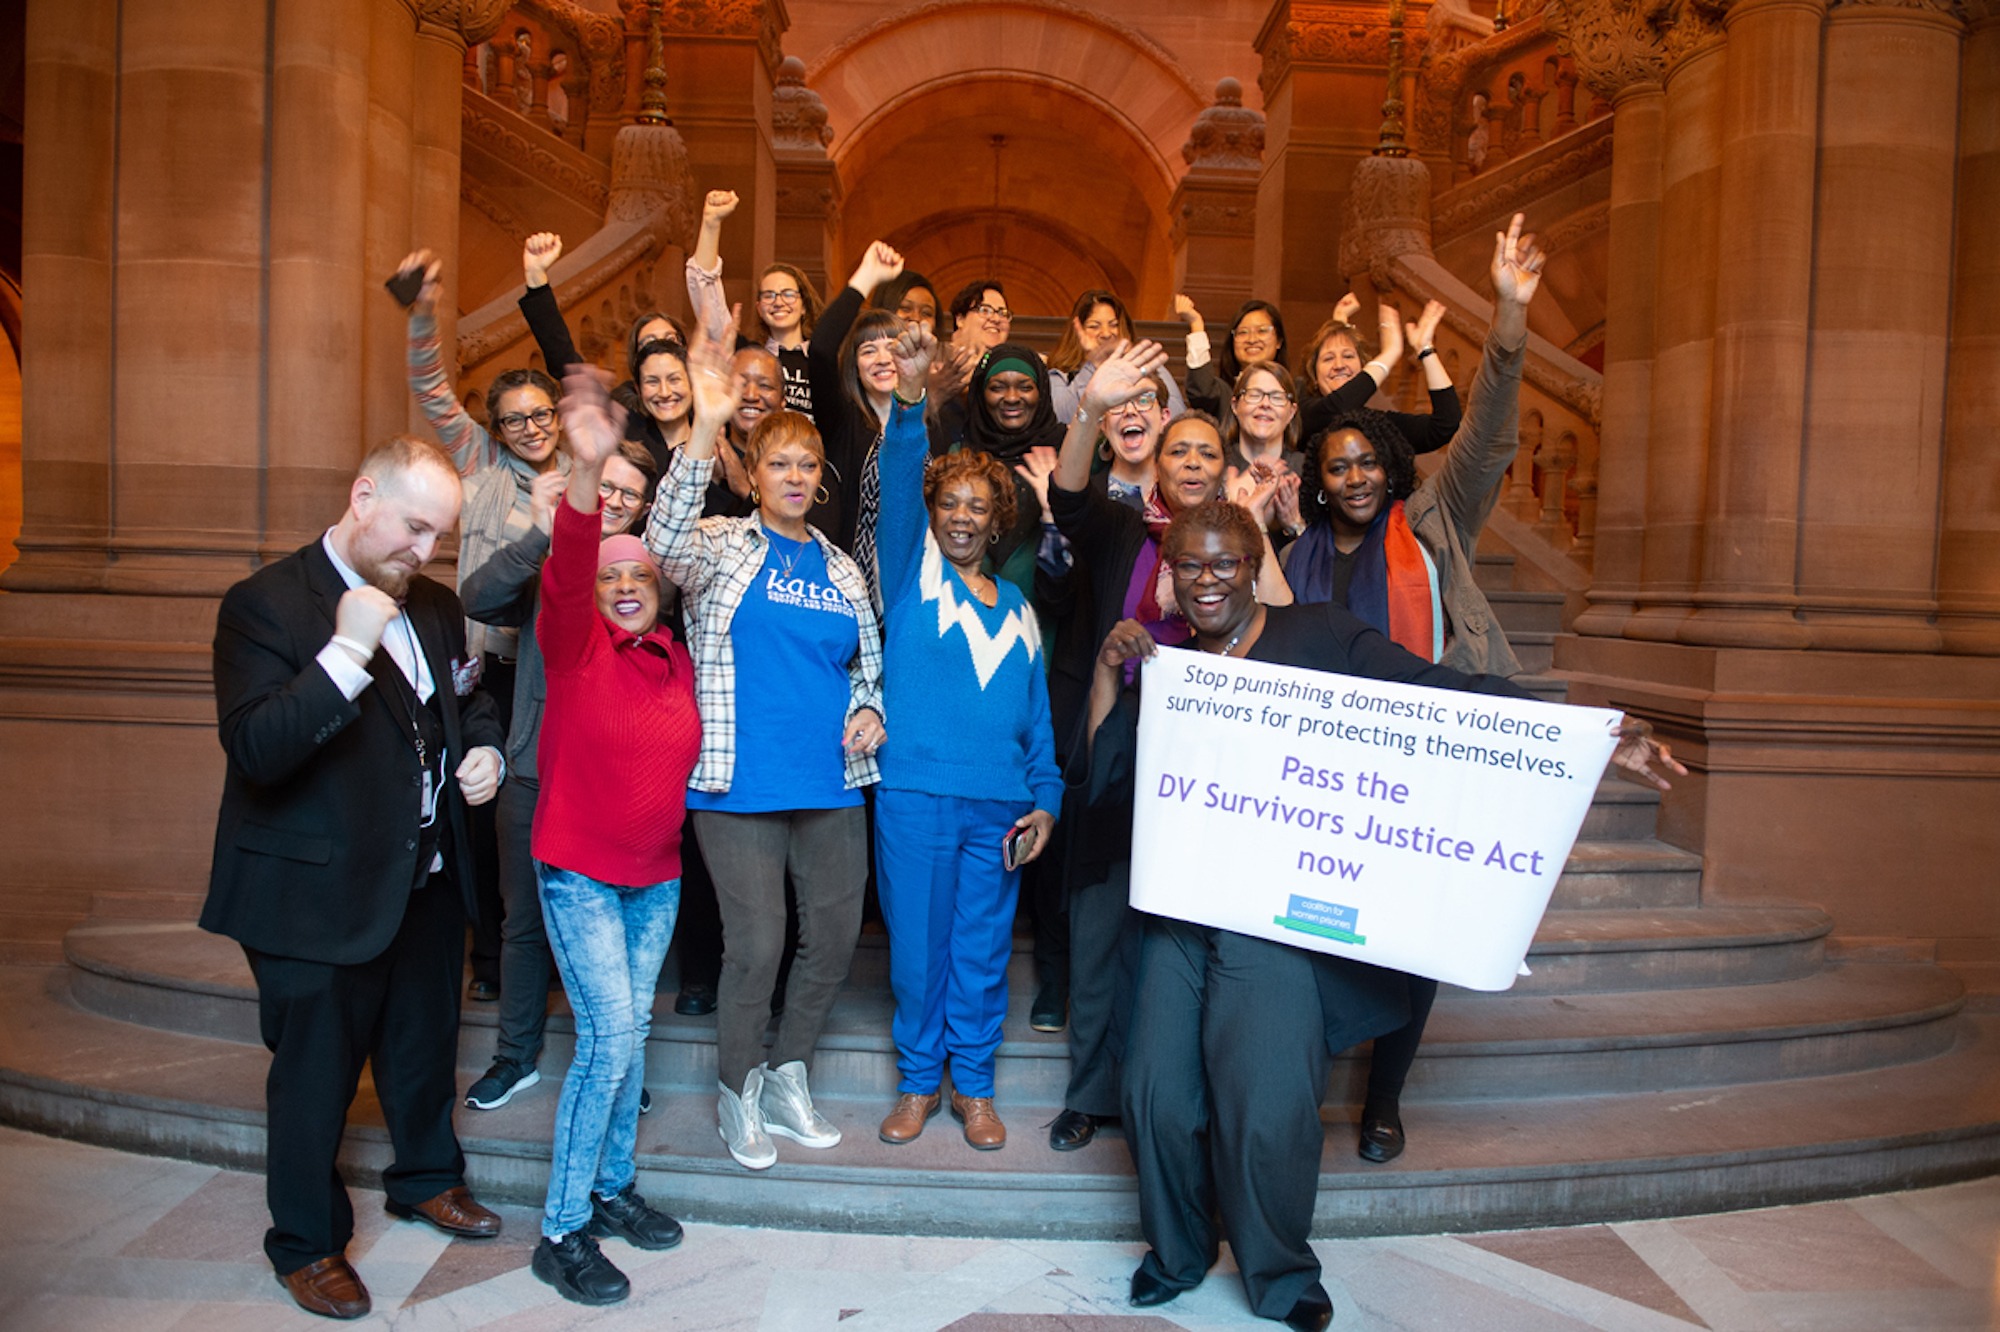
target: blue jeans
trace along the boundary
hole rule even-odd
[[[575,1055],[563,1083],[556,1114],[551,1171],[541,1233],[553,1239],[584,1229],[592,1216],[590,1193],[613,1197],[634,1181],[637,1125],[655,988],[679,910],[679,879],[637,888],[618,887],[537,861],[536,872],[547,935],[574,1014]]]

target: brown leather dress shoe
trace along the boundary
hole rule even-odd
[[[501,1232],[501,1217],[477,1202],[465,1185],[458,1185],[424,1202],[411,1205],[388,1199],[384,1208],[393,1216],[424,1220],[443,1233],[463,1238],[493,1238]]]
[[[928,1120],[936,1115],[941,1107],[941,1096],[934,1092],[929,1094],[907,1093],[901,1094],[896,1105],[880,1126],[878,1135],[882,1141],[895,1145],[906,1144],[921,1135]]]
[[[965,1141],[976,1149],[984,1151],[997,1150],[1005,1146],[1007,1130],[995,1111],[991,1097],[965,1097],[954,1091],[951,1100],[952,1116],[963,1124]]]
[[[370,1296],[358,1275],[343,1254],[334,1254],[278,1278],[299,1306],[311,1314],[345,1320],[357,1319],[369,1314],[371,1307]]]

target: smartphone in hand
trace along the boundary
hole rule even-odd
[[[412,306],[420,294],[424,283],[424,271],[420,266],[400,270],[385,281],[385,287],[396,301],[405,308]]]
[[[1037,837],[1037,830],[1032,826],[1015,826],[1003,838],[1003,865],[1006,870],[1016,870],[1033,852]]]

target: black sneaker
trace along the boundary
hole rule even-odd
[[[639,1114],[643,1116],[650,1113],[653,1105],[649,1090],[642,1088],[639,1110]]]
[[[543,1237],[531,1258],[531,1269],[536,1277],[553,1287],[566,1299],[586,1305],[607,1305],[623,1301],[629,1294],[629,1281],[600,1251],[596,1242],[588,1233],[577,1231],[555,1240]]]
[[[674,1006],[674,1013],[684,1016],[703,1016],[712,1014],[716,1011],[717,999],[716,985],[696,982],[684,983],[679,991]]]
[[[592,1193],[592,1218],[587,1229],[591,1235],[601,1237],[618,1236],[640,1249],[663,1250],[677,1246],[683,1239],[683,1228],[674,1218],[649,1206],[636,1190],[636,1185],[629,1185],[616,1196],[609,1198]]]
[[[479,1110],[494,1110],[506,1105],[515,1094],[536,1085],[540,1080],[538,1071],[533,1066],[525,1066],[506,1059],[499,1059],[492,1064],[484,1075],[468,1089],[464,1102],[468,1108]]]

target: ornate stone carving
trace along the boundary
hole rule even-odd
[[[1539,243],[1546,252],[1554,254],[1570,250],[1590,237],[1603,233],[1608,229],[1609,203],[1601,201],[1563,217],[1539,232]]]
[[[531,140],[527,135],[504,122],[501,116],[510,116],[489,99],[467,94],[461,99],[463,138],[559,189],[593,211],[602,211],[608,203],[609,191],[603,179],[585,165],[581,154],[564,144],[562,153]]]
[[[1413,144],[1421,152],[1457,158],[1456,141],[1462,133],[1474,128],[1471,123],[1455,127],[1454,120],[1468,87],[1524,51],[1546,40],[1543,15],[1534,15],[1514,23],[1485,40],[1447,52],[1428,54],[1421,64],[1412,117]]]
[[[668,36],[749,38],[756,40],[769,72],[775,74],[784,59],[780,43],[782,29],[778,22],[777,6],[764,0],[670,0],[663,12],[663,29]]]
[[[672,125],[639,124],[623,126],[614,140],[612,155],[612,184],[605,216],[607,223],[642,220],[657,213],[665,213],[662,236],[679,240],[685,248],[692,250],[697,217],[695,207],[696,187],[684,141]]]
[[[1539,159],[1523,158],[1533,164],[1519,171],[1504,168],[1471,184],[1456,187],[1437,200],[1433,216],[1436,233],[1454,238],[1470,227],[1482,225],[1488,219],[1506,216],[1548,195],[1560,187],[1611,166],[1613,139],[1608,120],[1585,127],[1575,140],[1563,139],[1560,151],[1545,150]]]
[[[448,32],[468,46],[485,41],[496,33],[513,0],[402,0],[410,9],[420,27]]]
[[[788,55],[779,66],[772,94],[772,145],[774,149],[823,155],[836,135],[828,122],[828,112],[821,97],[806,85],[806,67],[801,59]]]
[[[508,236],[516,239],[525,238],[532,230],[513,209],[470,177],[463,177],[461,181],[461,200],[467,206],[486,217]]]
[[[1170,243],[1179,247],[1190,235],[1210,237],[1249,237],[1255,234],[1255,198],[1253,192],[1234,201],[1226,197],[1201,197],[1191,200],[1183,200],[1173,213],[1170,231]]]
[[[599,115],[614,112],[622,106],[625,92],[624,54],[626,26],[617,19],[584,7],[573,0],[536,0],[528,9],[542,13],[550,25],[564,32],[571,38],[588,73],[590,111]],[[642,4],[641,23],[645,22]]]
[[[1557,37],[1559,50],[1571,57],[1583,82],[1600,96],[1610,100],[1629,87],[1662,82],[1666,71],[1665,41],[1651,20],[1658,0],[1549,0],[1543,21]]]
[[[1242,86],[1238,80],[1226,76],[1216,84],[1213,104],[1198,115],[1180,154],[1191,170],[1255,170],[1259,166],[1265,143],[1265,118],[1261,112],[1242,106]]]
[[[1730,0],[1658,0],[1652,20],[1654,25],[1663,35],[1663,47],[1669,73],[1692,54],[1712,47],[1724,39],[1723,19]]]
[[[1295,63],[1381,67],[1388,62],[1390,33],[1386,8],[1380,4],[1330,3],[1295,3],[1290,6],[1284,24],[1271,26],[1260,38],[1263,62],[1259,83],[1267,99]],[[1414,64],[1425,49],[1425,26],[1416,20],[1428,13],[1428,6],[1412,5],[1404,36],[1404,58]]]
[[[1338,271],[1349,276],[1366,270],[1384,290],[1390,283],[1390,260],[1401,254],[1431,254],[1430,173],[1427,164],[1415,157],[1370,156],[1357,163],[1349,184],[1346,221],[1340,241]]]

